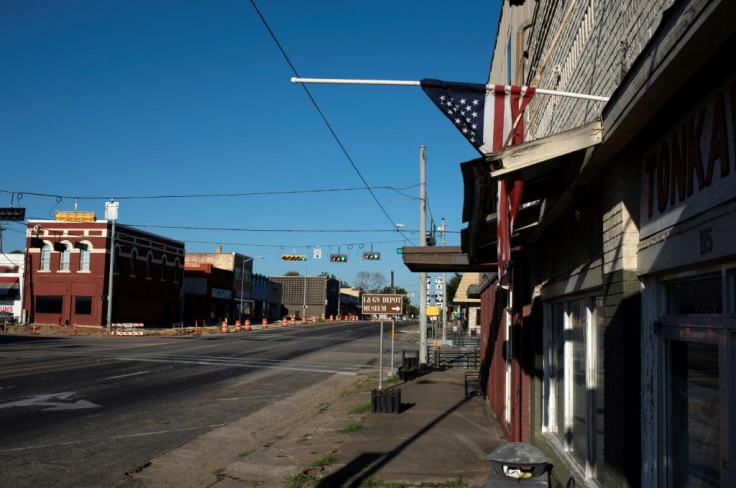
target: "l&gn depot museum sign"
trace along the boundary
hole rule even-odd
[[[362,314],[369,314],[403,315],[403,295],[393,294],[364,294],[362,297]]]

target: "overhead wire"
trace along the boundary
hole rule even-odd
[[[365,186],[371,194],[374,200],[382,212],[392,225],[393,228],[406,239],[409,240],[404,234],[402,230],[396,226],[396,222],[392,219],[385,208],[381,203],[351,157],[344,145],[307,87],[304,83],[300,84],[341,150]],[[251,4],[276,45],[295,76],[299,78],[301,77],[273,31],[258,7],[254,0],[250,0]]]
[[[355,191],[370,191],[370,188],[360,187],[353,187],[351,188],[338,188],[316,189],[263,191],[235,193],[227,193],[164,195],[132,195],[118,196],[114,195],[100,196],[76,196],[54,194],[38,193],[23,191],[24,195],[62,199],[93,200],[109,200],[111,197],[117,200],[150,199],[177,199],[200,198],[226,198],[256,196],[321,193]],[[372,187],[372,189],[379,190],[391,190],[403,196],[408,196],[401,191],[419,186],[416,184],[410,185],[392,186],[382,186]],[[0,189],[0,193],[19,193],[15,191]]]

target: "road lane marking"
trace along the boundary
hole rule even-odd
[[[140,375],[148,373],[148,371],[142,371],[138,372],[114,376],[100,379],[100,381],[103,381],[117,379],[134,376]]]
[[[101,356],[95,359],[50,363],[46,363],[34,366],[30,366],[22,367],[0,370],[0,375],[6,375],[25,372],[38,371],[46,369],[69,366],[78,366],[103,362],[105,359]]]
[[[34,395],[24,399],[0,404],[0,409],[4,409],[16,407],[47,407],[40,410],[45,411],[52,411],[75,410],[93,408],[100,408],[100,405],[94,403],[86,400],[81,400],[72,401],[70,400],[77,392],[62,392],[60,393]]]
[[[116,361],[138,361],[143,362],[168,363],[206,365],[258,369],[273,369],[289,371],[325,373],[335,374],[356,375],[359,373],[330,369],[323,369],[299,367],[290,367],[273,365],[255,364],[245,364],[233,363],[233,358],[226,358],[225,361],[194,359],[155,358],[143,357],[116,357]]]
[[[107,442],[110,440],[119,440],[142,437],[168,434],[173,433],[204,429],[212,429],[226,426],[228,423],[215,424],[198,426],[160,431],[147,432],[113,436],[96,439],[87,439],[48,444],[21,447],[5,449],[0,449],[0,453],[9,453],[30,450],[72,445],[84,443],[92,443]]]

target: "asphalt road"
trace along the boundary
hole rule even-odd
[[[112,486],[154,458],[214,428],[219,428],[336,374],[354,375],[358,372],[378,369],[379,323],[355,322],[346,324],[323,324],[245,332],[238,334],[170,337],[134,337],[0,336],[0,486],[17,487],[34,486]],[[397,358],[402,349],[417,348],[416,344],[397,342],[395,348]],[[390,323],[384,333],[384,351],[390,352]],[[415,324],[397,324],[397,332],[404,327],[416,328]],[[384,355],[384,368],[389,367],[390,355]]]

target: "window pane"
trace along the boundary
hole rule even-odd
[[[595,302],[596,360],[596,380],[594,400],[595,424],[595,439],[591,440],[591,459],[594,464],[594,471],[598,480],[602,480],[603,476],[604,448],[604,430],[605,404],[604,400],[605,384],[604,379],[605,337],[606,329],[604,311],[604,302],[603,297],[596,297]]]
[[[90,258],[90,254],[89,250],[84,250],[84,249],[80,251],[80,271],[89,271]]]
[[[572,398],[573,421],[572,428],[572,447],[574,453],[583,463],[585,459],[586,437],[587,396],[586,367],[586,343],[585,339],[586,327],[586,309],[584,300],[570,301],[571,339],[573,347]]]
[[[38,296],[36,299],[36,313],[57,314],[62,314],[62,296]]]
[[[565,344],[564,321],[564,303],[556,303],[552,305],[552,342],[550,372],[550,380],[554,389],[555,395],[553,399],[556,413],[556,418],[552,420],[555,424],[558,435],[562,438],[565,434],[564,413],[565,398],[564,391],[564,348]]]
[[[67,249],[61,252],[60,255],[60,265],[59,269],[64,271],[68,271],[70,268],[70,252],[67,247]]]
[[[683,342],[672,342],[670,348],[671,354],[669,363],[670,381],[670,408],[671,466],[673,486],[680,487],[720,487],[720,444],[719,379],[718,366],[719,358],[718,345]]]
[[[722,281],[719,275],[670,284],[666,285],[667,297],[667,313],[672,315],[695,314],[723,314],[722,297],[721,293],[722,287]]]
[[[80,315],[90,315],[92,306],[92,297],[81,297],[77,296],[79,297],[75,297],[75,314]]]
[[[43,270],[50,270],[50,246],[46,245],[45,244],[41,251],[41,258],[40,269]]]

